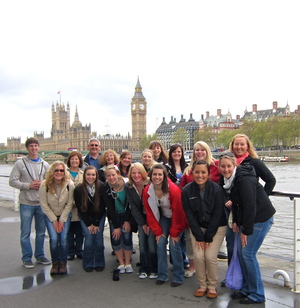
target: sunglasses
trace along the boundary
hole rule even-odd
[[[56,169],[53,171],[57,173],[58,172],[64,173],[66,171],[63,169]]]
[[[98,147],[100,145],[96,144],[90,144],[91,147]]]
[[[225,157],[235,157],[233,153],[232,152],[229,152],[219,155],[219,159]]]

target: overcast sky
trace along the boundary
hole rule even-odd
[[[112,133],[131,134],[130,106],[138,75],[148,107],[147,134],[153,134],[164,116],[169,123],[171,116],[179,120],[182,114],[187,120],[191,112],[196,121],[207,111],[215,115],[219,107],[223,114],[230,111],[235,119],[237,114],[242,116],[245,110],[252,110],[252,105],[257,103],[258,109],[270,109],[275,99],[282,108],[288,103],[293,111],[300,103],[300,51],[299,36],[300,22],[298,1],[257,0],[247,1],[201,1],[154,0],[78,1],[37,1],[2,1],[0,5],[0,92],[1,114],[0,142],[6,143],[6,137],[22,137],[22,143],[35,132],[44,131],[46,137],[50,137],[51,123],[51,105],[60,100],[57,92],[61,90],[61,101],[70,104],[72,124],[77,105],[80,120],[83,125],[91,123],[93,131],[103,134],[108,132],[107,125]]]

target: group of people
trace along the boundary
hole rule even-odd
[[[109,221],[111,245],[119,263],[118,270],[120,274],[134,272],[130,262],[133,249],[132,232],[138,232],[140,258],[139,279],[156,279],[156,284],[161,285],[169,280],[168,261],[173,265],[171,287],[179,287],[183,282],[185,277],[192,277],[195,273],[200,287],[193,293],[197,297],[217,298],[218,294],[217,287],[219,282],[217,256],[222,243],[225,237],[227,243],[228,265],[231,260],[234,242],[234,233],[239,234],[238,251],[244,280],[242,289],[231,294],[232,299],[239,299],[242,304],[260,303],[265,301],[264,289],[256,254],[271,227],[275,210],[268,197],[276,183],[275,177],[258,157],[249,138],[243,134],[238,134],[233,138],[228,151],[214,159],[208,145],[203,140],[195,143],[190,163],[185,163],[183,147],[178,143],[173,144],[167,152],[159,141],[152,141],[147,149],[142,152],[141,161],[132,163],[132,154],[128,151],[121,152],[120,158],[114,150],[107,150],[100,156],[100,141],[93,137],[88,144],[89,153],[84,159],[78,151],[71,152],[67,160],[67,167],[62,161],[56,161],[50,166],[38,156],[39,141],[30,137],[25,144],[28,151],[28,156],[16,162],[10,175],[10,185],[20,189],[21,241],[23,265],[28,268],[33,267],[32,258],[32,251],[29,238],[32,218],[35,217],[36,235],[35,257],[38,263],[49,264],[49,260],[44,256],[43,243],[46,225],[49,234],[52,267],[51,275],[67,273],[67,260],[73,260],[76,256],[83,259],[83,267],[86,272],[103,271],[105,265],[103,231],[106,217]],[[259,177],[265,182],[264,187],[259,183]],[[169,260],[166,252],[169,244]]]

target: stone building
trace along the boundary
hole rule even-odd
[[[99,139],[101,144],[101,150],[104,151],[111,148],[118,152],[120,152],[125,149],[132,151],[138,150],[140,140],[146,133],[147,102],[142,92],[142,88],[138,77],[134,95],[131,101],[132,138],[129,134],[125,136],[119,135],[110,135],[112,134],[99,135],[91,130],[91,124],[82,125],[79,119],[78,111],[76,106],[75,117],[72,126],[70,120],[70,106],[68,102],[66,106],[65,105],[57,102],[55,106],[52,102],[51,110],[52,116],[51,137],[47,138],[44,137],[44,132],[34,132],[33,136],[39,140],[41,150],[61,150],[65,151],[69,149],[77,149],[80,151],[86,151],[88,142],[91,137],[95,137]],[[21,138],[10,137],[12,138],[7,138],[7,148],[13,150],[25,149],[24,144],[21,144]]]

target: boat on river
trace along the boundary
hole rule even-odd
[[[260,159],[265,162],[289,162],[289,157],[283,156],[285,157],[281,156],[274,157],[272,156],[261,156]]]

